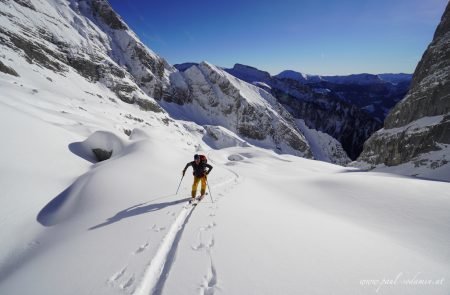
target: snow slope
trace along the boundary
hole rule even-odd
[[[297,124],[302,132],[305,136],[310,146],[315,159],[344,166],[351,162],[350,158],[348,157],[346,153],[343,149],[341,144],[334,138],[327,134],[317,130],[309,128],[305,124],[304,120],[298,119]]]
[[[64,92],[53,84],[54,92],[45,91],[45,78],[20,85],[17,78],[1,74],[0,121],[4,143],[0,156],[1,194],[0,294],[300,294],[448,294],[449,263],[450,185],[446,182],[436,182],[387,174],[369,173],[288,155],[282,155],[252,146],[228,131],[218,128],[207,131],[193,123],[167,119],[163,115],[143,112],[133,105],[94,98],[82,90],[89,85],[103,97],[108,90],[78,80],[81,89]],[[179,194],[174,194],[181,179],[181,170],[196,152],[205,152],[214,168],[209,178],[210,194],[194,209],[186,207],[192,179],[189,172],[182,181]],[[117,147],[111,159],[96,164],[86,147]],[[222,142],[215,142],[214,150],[205,144],[217,133],[228,137]],[[387,285],[388,281],[398,278],[395,284]],[[131,130],[130,136],[125,136],[124,129]],[[419,280],[433,280],[425,284]]]

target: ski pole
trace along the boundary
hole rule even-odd
[[[212,195],[210,188],[209,183],[206,178],[206,182],[208,189],[209,193],[212,203],[214,203]]]
[[[183,174],[177,189],[176,194],[176,196],[178,192],[182,181],[184,177],[184,174]]]

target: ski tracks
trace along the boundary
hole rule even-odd
[[[217,226],[215,218],[219,203],[221,198],[228,194],[236,186],[243,181],[240,175],[231,169],[224,166],[223,167],[234,176],[227,178],[217,179],[217,182],[213,185],[214,190],[226,186],[220,190],[215,198],[216,202],[210,204],[208,217],[211,218],[206,225],[199,227],[197,234],[197,242],[193,245],[190,246],[193,251],[203,252],[209,262],[209,266],[201,281],[199,289],[201,295],[214,295],[218,289],[220,291],[220,286],[217,271],[213,259],[213,248],[215,244],[214,230]],[[211,158],[210,153],[207,157]]]
[[[166,235],[163,239],[155,255],[148,266],[140,283],[136,290],[133,294],[138,295],[160,294],[170,269],[175,259],[176,250],[184,228],[192,213],[194,207],[190,206],[184,206],[179,214],[171,226]]]
[[[151,261],[148,265],[142,278],[139,282],[136,288],[132,293],[134,295],[158,295],[162,294],[164,286],[172,266],[176,258],[176,253],[178,245],[186,225],[195,209],[195,207],[190,205],[185,205],[181,210],[167,232]],[[213,260],[213,248],[215,243],[214,234],[214,229],[217,225],[215,221],[216,212],[218,208],[218,203],[220,199],[241,181],[240,176],[230,169],[225,167],[232,175],[231,177],[224,177],[216,179],[211,186],[214,189],[226,186],[214,196],[215,202],[213,203],[205,199],[199,205],[208,205],[208,223],[197,230],[197,242],[190,246],[192,250],[204,253],[209,261],[209,265],[202,278],[199,278],[199,286],[200,294],[205,295],[213,295],[219,288],[217,272]],[[123,269],[110,279],[114,280],[122,276],[126,269]],[[136,254],[144,251],[148,244],[144,244],[136,250]],[[155,226],[152,229],[156,231],[163,229]],[[133,284],[135,282],[134,276],[130,279]],[[127,281],[124,282],[123,287],[127,287]],[[170,214],[175,217],[174,213]]]
[[[209,261],[209,267],[206,272],[199,287],[201,295],[213,295],[217,289],[219,289],[217,272],[213,260],[213,248],[215,244],[214,234],[214,230],[217,225],[214,219],[215,219],[216,214],[215,212],[218,208],[217,204],[213,204],[208,208],[212,210],[210,211],[209,218],[213,219],[207,225],[203,226],[198,229],[197,238],[197,243],[191,246],[192,250],[204,252],[207,257]]]
[[[180,212],[163,239],[151,261],[148,265],[143,276],[135,290],[131,290],[131,286],[135,284],[135,279],[134,275],[122,279],[126,273],[126,267],[120,270],[109,279],[110,283],[118,282],[121,278],[123,282],[119,284],[119,288],[135,295],[158,295],[162,294],[164,286],[169,274],[171,268],[175,261],[179,243],[184,230],[192,214],[195,210],[195,206],[185,205]],[[210,262],[210,266],[203,278],[201,279],[200,294],[204,294],[213,295],[217,287],[217,273],[213,262],[212,251],[215,242],[212,230],[217,226],[213,219],[211,222],[206,225],[199,228],[198,233],[198,242],[190,247],[195,251],[205,251]],[[218,208],[216,203],[209,203],[210,212],[207,216],[214,219],[216,209]],[[134,254],[138,254],[144,251],[148,246],[148,242],[137,248]],[[208,238],[204,239],[205,233],[209,233]],[[152,230],[157,230],[157,227],[153,227]]]

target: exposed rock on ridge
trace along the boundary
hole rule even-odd
[[[384,127],[367,140],[364,146],[364,150],[358,160],[373,165],[384,164],[388,166],[397,165],[411,161],[417,166],[425,165],[431,168],[439,167],[448,163],[450,156],[450,3],[448,4],[432,41],[423,55],[421,60],[417,66],[413,77],[411,89],[403,100],[395,106],[385,120]],[[438,156],[433,155],[436,151],[440,151]],[[449,151],[443,154],[442,150]]]

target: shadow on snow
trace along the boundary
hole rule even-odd
[[[180,203],[186,202],[191,198],[187,198],[178,200],[175,201],[151,204],[143,206],[145,203],[138,204],[121,211],[117,213],[113,216],[109,218],[104,222],[89,228],[89,230],[93,230],[98,228],[103,227],[122,220],[123,219],[151,212],[163,209]]]

